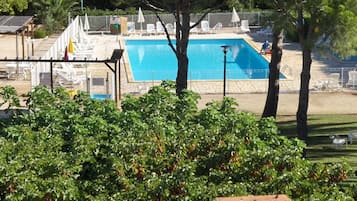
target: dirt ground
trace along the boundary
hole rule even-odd
[[[320,92],[312,92],[309,97],[309,101],[308,114],[357,114],[357,109],[356,105],[357,101],[357,93],[345,92],[326,93]],[[244,111],[251,112],[258,115],[262,114],[265,105],[266,97],[266,93],[262,93],[258,94],[228,94],[229,97],[234,97],[239,105],[238,108],[239,110]],[[278,115],[295,115],[298,107],[299,93],[283,93],[279,95]],[[214,95],[211,94],[207,95],[201,95],[201,99],[199,102],[199,108],[205,107],[205,104],[214,100],[218,101],[222,100],[223,95]]]
[[[357,114],[357,92],[350,91],[340,92],[318,92],[310,91],[309,101],[308,114]],[[237,93],[235,94],[227,94],[228,97],[234,97],[238,105],[238,110],[250,112],[258,115],[262,114],[265,105],[266,97],[266,93]],[[297,93],[280,93],[279,98],[278,111],[278,115],[295,115],[298,107],[299,94]],[[0,87],[9,84],[15,87],[20,95],[25,94],[31,90],[30,81],[11,81],[4,79],[0,79]],[[202,110],[208,102],[217,101],[221,101],[223,98],[223,94],[200,94],[201,98],[198,103],[198,107]]]

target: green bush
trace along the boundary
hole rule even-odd
[[[44,38],[48,35],[47,34],[45,29],[38,29],[34,31],[34,38],[38,39],[43,38]]]
[[[221,102],[212,102],[203,110],[197,109],[198,94],[191,91],[184,91],[180,98],[176,96],[173,83],[165,82],[160,86],[152,87],[148,93],[140,97],[128,96],[122,101],[122,109],[118,109],[113,101],[99,101],[90,98],[88,94],[80,93],[73,98],[60,87],[52,94],[45,88],[37,87],[30,93],[27,103],[28,113],[15,115],[12,120],[0,125],[0,200],[126,200],[212,200],[216,197],[255,194],[286,194],[295,200],[336,200],[345,201],[353,199],[339,190],[338,184],[348,176],[349,170],[345,164],[314,164],[302,158],[304,145],[301,141],[280,136],[273,119],[258,119],[252,114],[237,111],[234,99],[226,98]],[[13,90],[7,90],[10,96],[2,97],[4,93],[0,93],[0,100],[12,100]]]

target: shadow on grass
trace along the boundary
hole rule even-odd
[[[330,146],[323,146],[322,149],[309,148],[307,151],[307,158],[310,159],[333,158],[346,158],[347,161],[349,157],[356,157],[356,150],[352,150],[346,149],[345,145],[343,148],[339,149],[333,145]]]
[[[352,130],[357,130],[357,121],[351,121],[351,115],[317,115],[309,117],[308,122],[308,134],[311,138],[311,136],[320,136],[341,135],[346,135]],[[282,135],[289,137],[297,137],[296,130],[296,120],[291,117],[281,117],[281,121],[277,120],[277,125]]]

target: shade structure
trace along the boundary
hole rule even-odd
[[[74,53],[75,49],[74,51],[74,45],[72,40],[70,37],[68,47],[68,53]]]
[[[86,13],[85,12],[84,25],[84,29],[87,33],[90,28],[88,17]]]
[[[141,7],[139,7],[138,15],[138,19],[137,22],[140,23],[141,33],[142,31],[142,23],[146,22],[145,21],[143,13],[141,9]]]
[[[238,23],[240,20],[239,16],[234,7],[233,6],[232,17],[231,22],[234,24],[232,25],[237,27],[238,25]]]

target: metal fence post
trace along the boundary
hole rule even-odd
[[[344,86],[344,75],[343,71],[344,73],[344,69],[342,66],[341,71],[341,77],[340,84],[343,89]]]

